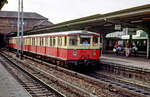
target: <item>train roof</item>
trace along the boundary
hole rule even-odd
[[[26,37],[36,37],[49,36],[53,36],[66,35],[80,34],[90,34],[88,35],[92,34],[99,35],[101,34],[89,31],[81,30],[75,30],[77,31],[72,31],[58,32],[51,33],[43,34],[39,34],[33,35],[23,36]],[[17,38],[16,36],[15,38]]]

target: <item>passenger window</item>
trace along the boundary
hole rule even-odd
[[[43,44],[43,38],[40,38],[40,46],[43,46],[44,42]]]
[[[40,46],[42,46],[42,41],[40,37]]]
[[[38,38],[36,36],[35,41],[35,46],[38,46],[38,43],[37,45],[38,41]]]
[[[21,45],[21,39],[19,37],[19,45]]]
[[[67,37],[65,35],[64,40],[64,46],[68,45],[67,44]]]
[[[98,44],[98,37],[94,36],[93,39],[93,46],[97,46]]]
[[[62,37],[58,37],[58,45],[61,46],[62,46]]]
[[[55,37],[53,37],[53,46],[55,46]]]
[[[44,46],[44,38],[42,38],[42,46]]]
[[[40,42],[41,43],[40,41],[40,36],[38,39],[38,46],[41,46]]]
[[[52,37],[50,37],[49,40],[49,47],[53,46],[52,45]]]
[[[90,42],[91,36],[83,35],[81,35],[80,38],[80,46],[89,46],[90,44]]]
[[[60,37],[58,37],[58,46],[60,46]]]
[[[79,37],[75,36],[70,36],[69,42],[69,46],[76,46],[77,44],[77,38]]]
[[[32,38],[32,45],[35,46],[35,38]]]
[[[45,45],[47,48],[48,44],[48,37],[46,37],[45,40]]]
[[[43,46],[45,46],[45,38],[43,36]]]

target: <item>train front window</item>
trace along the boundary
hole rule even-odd
[[[91,36],[87,35],[80,35],[80,46],[89,46],[90,44],[90,42]]]
[[[97,46],[98,44],[98,37],[94,36],[93,37],[93,46]]]
[[[77,46],[77,36],[70,36],[69,45],[70,46]]]

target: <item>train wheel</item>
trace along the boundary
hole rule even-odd
[[[60,61],[56,61],[56,65],[60,66],[61,64],[61,62]]]
[[[61,66],[64,66],[64,62],[62,60],[60,63]]]

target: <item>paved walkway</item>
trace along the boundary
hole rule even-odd
[[[127,65],[135,67],[143,68],[148,69],[150,69],[150,59],[146,59],[146,57],[137,57],[131,56],[127,57],[118,55],[118,56],[114,54],[102,54],[101,60],[107,62],[109,62],[119,64]]]
[[[32,97],[30,96],[29,95],[24,89],[11,75],[2,65],[0,62],[0,97]]]

